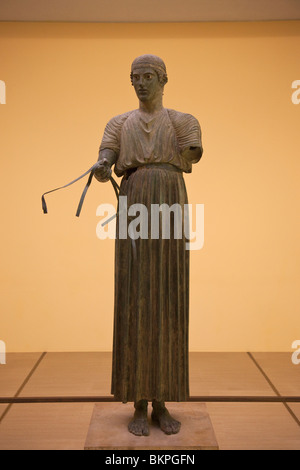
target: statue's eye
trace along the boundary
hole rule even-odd
[[[151,80],[152,78],[152,74],[146,74],[146,78],[147,80]]]
[[[139,80],[140,76],[138,75],[133,75],[133,79],[135,80]]]

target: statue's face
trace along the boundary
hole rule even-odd
[[[157,73],[150,67],[138,67],[133,70],[132,75],[132,83],[135,89],[137,96],[140,101],[151,101],[159,95],[161,95],[163,88],[159,81]]]

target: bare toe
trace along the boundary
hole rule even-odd
[[[171,418],[172,420],[170,424],[169,423],[169,428],[171,428],[171,433],[174,434],[178,433],[181,427],[181,423],[178,421],[172,418]]]
[[[169,435],[171,434],[175,434],[179,432],[181,425],[181,423],[170,416],[163,419],[161,419],[160,426],[163,432],[164,432]]]
[[[149,434],[149,429],[147,420],[142,418],[135,418],[128,424],[128,428],[129,432],[130,432],[137,436],[148,436]]]
[[[165,408],[164,410],[159,412],[155,412],[153,411],[151,416],[153,421],[154,421],[158,422],[161,429],[165,434],[169,435],[178,433],[180,429],[181,425],[181,423],[173,418],[169,413],[167,409]]]

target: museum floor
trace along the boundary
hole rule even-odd
[[[98,352],[68,352],[52,353],[7,353],[5,365],[0,365],[0,449],[28,449],[79,450],[83,449],[94,405],[93,398],[99,401],[111,401],[110,388],[111,354]],[[206,403],[220,449],[265,449],[300,450],[300,365],[293,365],[290,353],[195,353],[190,353],[190,391],[192,400]]]

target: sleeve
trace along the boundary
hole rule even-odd
[[[187,147],[202,147],[201,129],[198,120],[192,115],[179,112],[171,110],[169,110],[169,114],[176,133],[177,140],[179,148],[182,153]]]
[[[105,128],[101,144],[99,150],[101,151],[105,149],[109,149],[114,150],[117,155],[119,155],[120,149],[121,132],[123,124],[128,117],[128,113],[124,113],[126,114],[119,115],[111,119],[107,124]]]

